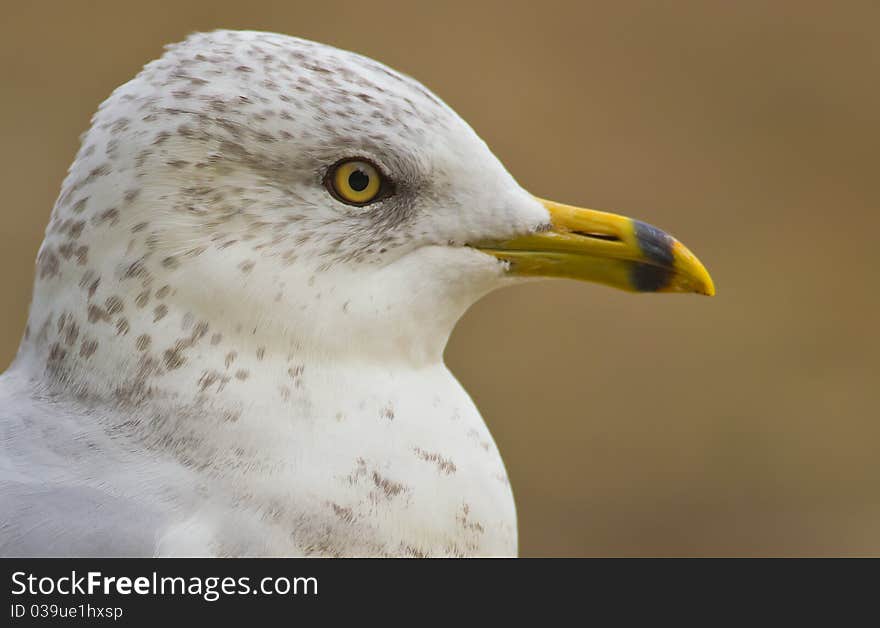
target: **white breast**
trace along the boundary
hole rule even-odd
[[[423,369],[379,372],[374,369],[335,368],[324,373],[309,372],[308,393],[292,390],[286,410],[277,414],[241,416],[236,424],[261,428],[229,431],[240,441],[230,447],[238,456],[204,472],[210,494],[197,510],[169,530],[164,541],[169,552],[182,554],[189,543],[197,554],[206,546],[218,554],[326,555],[503,556],[516,555],[516,516],[512,495],[501,457],[480,415],[463,389],[443,365]]]

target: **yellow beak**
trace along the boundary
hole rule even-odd
[[[516,275],[531,276],[562,277],[600,283],[632,292],[691,292],[711,296],[715,294],[713,281],[702,263],[682,244],[661,230],[643,222],[614,214],[564,205],[550,201],[538,199],[551,214],[551,229],[506,241],[478,243],[475,247],[509,263],[509,272]]]

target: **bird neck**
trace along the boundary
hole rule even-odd
[[[374,373],[385,375],[442,366],[442,353],[456,321],[472,302],[493,286],[491,274],[465,292],[448,282],[405,279],[420,273],[373,275],[373,282],[338,296],[340,284],[330,274],[322,281],[297,283],[296,301],[283,295],[277,302],[257,279],[236,290],[200,286],[203,277],[223,276],[223,270],[196,267],[211,261],[195,260],[186,273],[171,281],[156,268],[131,290],[132,278],[113,282],[114,268],[105,267],[101,281],[88,274],[76,282],[76,271],[64,266],[58,270],[58,281],[37,281],[28,324],[15,365],[53,390],[101,404],[135,408],[160,404],[211,404],[233,414],[271,399],[295,400],[311,377],[321,379],[321,395],[344,395],[349,384],[345,372],[365,378]],[[147,271],[127,268],[121,276]]]

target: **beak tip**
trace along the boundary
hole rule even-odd
[[[687,278],[687,282],[691,287],[691,291],[695,293],[711,297],[715,296],[716,292],[713,279],[703,264],[690,250],[678,241],[674,240],[673,248],[675,260],[674,267],[682,275]]]
[[[699,270],[700,272],[696,273],[694,293],[710,297],[714,297],[716,293],[714,282],[706,269],[700,263]]]

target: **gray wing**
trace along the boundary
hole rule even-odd
[[[158,513],[128,499],[115,497],[92,487],[56,485],[41,483],[0,482],[0,501],[3,505],[0,527],[0,557],[70,557],[83,556],[96,557],[153,556],[156,545],[155,532],[161,524],[162,518]]]
[[[0,556],[152,556],[156,553],[157,537],[169,520],[169,505],[160,497],[162,489],[178,484],[160,463],[128,443],[121,443],[108,435],[88,412],[53,402],[15,381],[8,372],[0,377]]]

